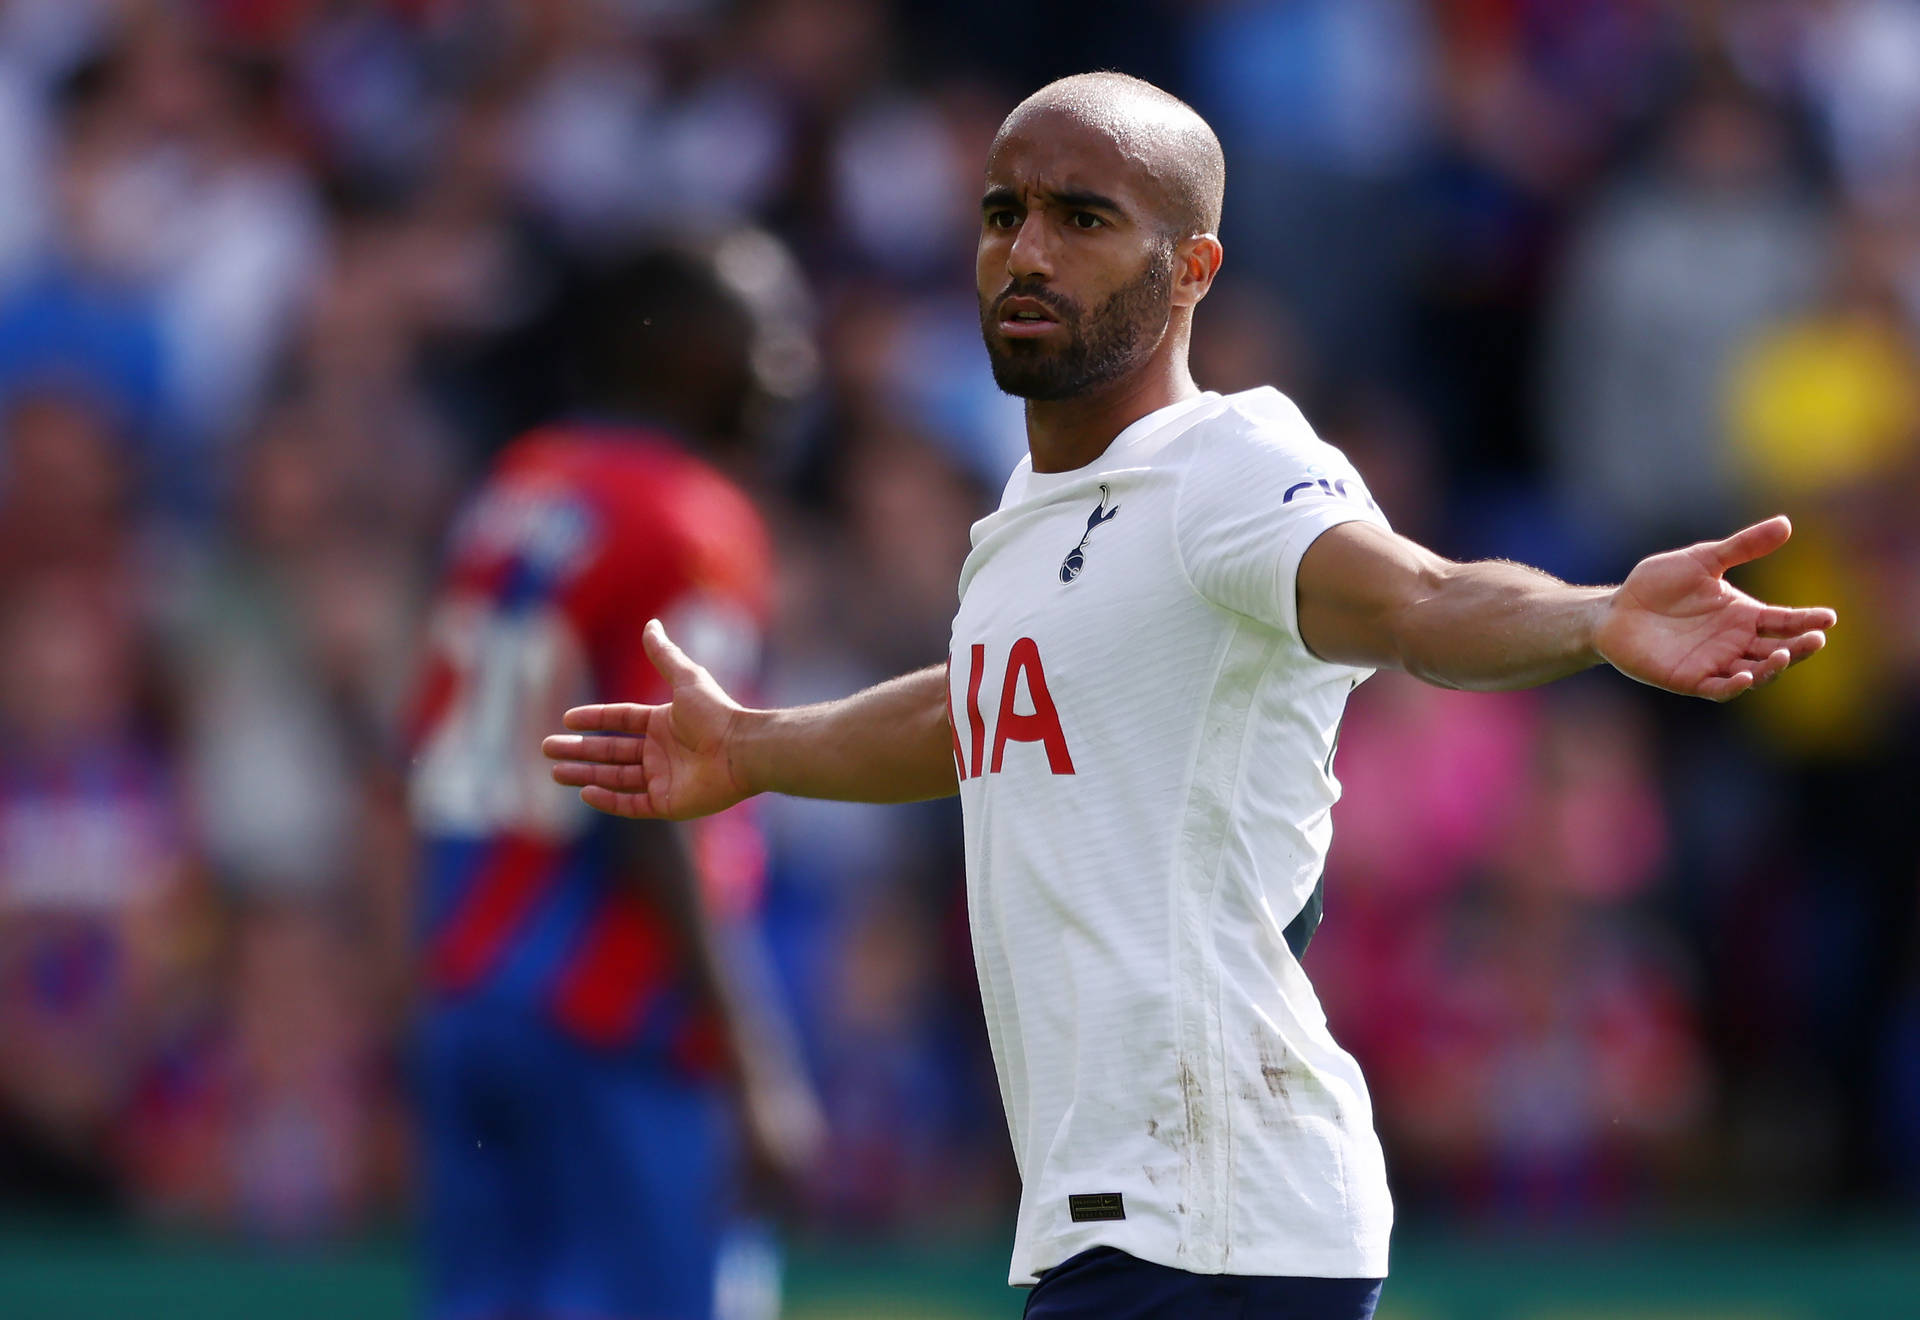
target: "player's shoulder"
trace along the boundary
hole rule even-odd
[[[555,425],[529,433],[505,452],[496,470],[501,479],[533,481],[571,487],[589,502],[615,511],[622,521],[642,516],[646,530],[677,533],[692,525],[711,523],[734,529],[759,529],[760,517],[750,498],[721,471],[668,434],[640,426],[589,424]]]
[[[680,447],[667,436],[643,428],[592,423],[556,423],[528,432],[507,449],[496,466],[496,474],[505,480],[528,479],[573,486],[598,503],[649,495],[675,480],[684,465]]]
[[[766,576],[770,553],[765,525],[753,501],[731,479],[667,435],[644,427],[590,423],[563,423],[532,430],[501,451],[483,485],[456,524],[453,547],[456,560],[481,560],[526,553],[530,544],[565,544],[570,578],[597,564],[626,575],[684,574],[691,579],[743,582]]]
[[[759,602],[768,594],[772,557],[769,533],[760,511],[746,491],[720,469],[683,446],[664,440],[632,446],[619,461],[617,487],[607,492],[622,543],[637,551],[644,548],[661,571],[679,576],[685,589],[713,592]]]
[[[498,453],[472,503],[477,506],[508,501],[536,500],[549,504],[566,504],[584,510],[599,510],[624,489],[645,486],[645,468],[637,468],[629,446],[617,443],[600,431],[568,425],[552,425],[525,432]]]
[[[1282,512],[1305,512],[1316,508],[1324,497],[1364,505],[1368,518],[1381,516],[1359,472],[1340,449],[1320,438],[1297,405],[1277,388],[1262,387],[1223,397],[1191,430],[1181,465],[1176,510],[1182,525],[1246,517],[1266,519]]]
[[[1291,472],[1316,475],[1323,470],[1351,471],[1342,452],[1319,436],[1295,401],[1274,387],[1265,386],[1222,396],[1218,406],[1206,411],[1188,433],[1191,467],[1195,473],[1218,473],[1225,479],[1236,479],[1242,475]]]
[[[1265,448],[1309,448],[1323,445],[1302,411],[1292,399],[1273,386],[1262,386],[1222,396],[1221,407],[1202,420],[1200,426],[1210,431],[1209,438]]]

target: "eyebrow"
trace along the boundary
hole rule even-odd
[[[1126,214],[1118,202],[1104,195],[1089,191],[1082,190],[1056,193],[1050,195],[1055,204],[1071,209],[1095,209],[1104,210],[1117,214]]]
[[[1103,210],[1122,216],[1127,214],[1124,208],[1115,200],[1102,194],[1084,190],[1074,190],[1045,194],[1052,204],[1071,209],[1092,209]],[[982,199],[981,206],[983,211],[999,207],[1017,206],[1020,201],[1019,194],[1011,187],[999,185],[987,190]]]

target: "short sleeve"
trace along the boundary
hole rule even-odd
[[[1315,539],[1330,528],[1353,520],[1389,525],[1354,468],[1339,450],[1319,439],[1295,406],[1275,391],[1263,390],[1252,405],[1240,403],[1198,440],[1186,468],[1175,509],[1175,535],[1186,572],[1198,593],[1215,603],[1298,638],[1296,576],[1301,559]]]

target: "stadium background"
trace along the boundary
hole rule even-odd
[[[1017,407],[992,392],[968,287],[979,161],[998,118],[1048,76],[1112,66],[1161,82],[1210,116],[1229,152],[1226,275],[1197,323],[1196,374],[1213,389],[1277,382],[1356,460],[1397,526],[1456,556],[1506,556],[1605,581],[1640,553],[1784,509],[1798,535],[1748,586],[1842,614],[1820,661],[1726,710],[1590,677],[1538,693],[1463,697],[1383,676],[1361,689],[1346,729],[1326,925],[1307,960],[1340,1035],[1368,1067],[1403,1219],[1387,1317],[1659,1314],[1797,1320],[1864,1313],[1920,1295],[1920,277],[1920,5],[1906,0],[1114,0],[1100,5],[858,0],[9,0],[0,31],[0,1315],[405,1315],[408,845],[396,724],[446,516],[498,445],[558,406],[570,301],[592,264],[655,233],[757,222],[789,243],[811,280],[813,349],[789,344],[786,370],[815,373],[760,491],[780,537],[780,607],[764,695],[783,703],[834,694],[944,655],[956,564],[1022,442]],[[884,810],[776,801],[768,928],[834,1128],[795,1232],[793,1315],[1012,1315],[1003,1259],[1015,1183],[971,982],[953,806]]]

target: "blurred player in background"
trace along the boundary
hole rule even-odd
[[[689,827],[599,817],[547,779],[537,736],[589,692],[665,692],[639,645],[640,623],[665,617],[735,682],[752,683],[772,589],[767,532],[739,483],[776,403],[795,388],[808,346],[792,314],[801,297],[797,270],[772,238],[745,231],[708,246],[659,246],[594,280],[578,359],[583,412],[510,445],[455,524],[417,711],[412,809],[424,844],[421,1099],[430,1313],[440,1317],[593,1317],[614,1320],[746,1320],[778,1311],[777,1261],[749,1213],[750,1193],[798,1174],[816,1143],[820,1118],[746,927],[757,903],[763,848],[751,818],[736,810]]]

